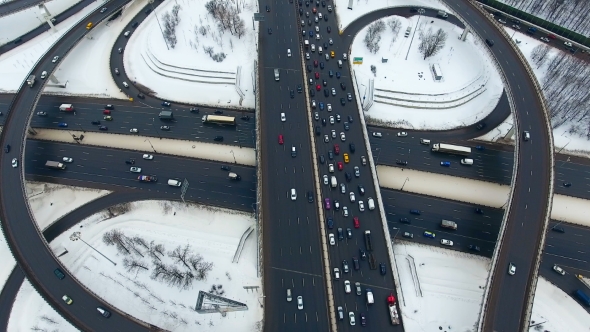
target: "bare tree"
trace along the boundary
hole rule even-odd
[[[385,29],[385,24],[382,20],[378,20],[372,24],[368,27],[367,32],[363,41],[370,52],[376,54],[380,48],[379,43],[381,39],[381,34]]]
[[[164,256],[165,249],[163,245],[161,244],[157,244],[152,240],[149,245],[148,250],[148,255],[154,259],[161,261],[161,260],[160,256]]]
[[[181,263],[188,269],[190,270],[191,268],[190,262],[190,258],[192,254],[189,243],[188,245],[187,243],[185,247],[178,246],[172,251],[168,253],[168,256],[174,259],[176,262]]]
[[[550,50],[549,46],[544,44],[538,44],[531,52],[531,58],[533,61],[537,66],[537,68],[539,68],[544,64],[547,59],[547,56]]]
[[[179,12],[181,8],[180,5],[176,5],[172,8],[171,12],[167,12],[162,15],[162,19],[164,27],[164,35],[166,40],[168,44],[171,48],[175,48],[177,41],[176,32],[176,28],[180,22]]]
[[[125,258],[123,261],[123,265],[129,273],[134,271],[138,272],[142,270],[148,271],[149,270],[148,266],[144,263],[134,258]]]
[[[422,29],[420,33],[420,37],[419,51],[424,57],[423,59],[437,54],[445,45],[447,34],[440,28],[434,33],[431,27],[425,33]]]
[[[149,246],[145,240],[145,239],[142,238],[138,236],[135,236],[134,235],[133,240],[136,244],[140,245],[146,249],[149,249]]]
[[[130,254],[130,250],[127,247],[127,242],[126,237],[123,232],[118,229],[113,229],[103,234],[103,242],[108,245],[115,245],[118,251],[123,254]]]

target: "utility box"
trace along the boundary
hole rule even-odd
[[[173,118],[173,113],[170,111],[161,111],[159,114],[159,118],[162,120],[172,120]]]

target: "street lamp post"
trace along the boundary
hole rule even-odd
[[[157,152],[153,146],[150,140],[149,139],[148,137],[145,141],[144,139],[144,143],[146,140],[150,145],[154,152],[154,153],[158,153]]]
[[[374,159],[376,159],[376,163],[378,163],[381,150],[381,148],[376,148],[377,152],[378,150],[377,157]]]
[[[168,50],[170,50],[168,43],[165,37],[165,35],[162,29],[160,22],[153,6],[153,0],[150,0],[149,2],[152,8],[153,13],[154,11],[154,15],[156,18],[157,22],[162,34],[164,40]]]
[[[409,179],[409,177],[406,177],[406,178],[401,188],[401,191],[403,191],[403,189],[406,183]]]
[[[232,151],[234,150],[230,150],[230,154],[231,152],[234,160],[234,164],[238,164],[237,163],[234,152]]]
[[[81,232],[75,232],[69,237],[71,241],[75,241],[79,240],[81,241],[89,247],[105,258],[110,262],[115,265],[117,265],[116,263],[111,260],[103,254],[93,247],[86,242],[81,238]]]

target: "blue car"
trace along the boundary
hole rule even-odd
[[[161,105],[163,106],[170,107],[171,105],[171,103],[166,101],[163,101]]]
[[[423,235],[425,236],[423,237],[434,238],[435,238],[435,233],[427,231],[424,231]]]
[[[319,106],[320,110],[324,110],[324,103],[323,102],[319,102]]]
[[[327,226],[329,229],[333,229],[334,225],[334,222],[332,217],[328,217],[327,220]]]
[[[452,164],[448,161],[443,161],[439,164],[444,167],[448,167]]]
[[[309,31],[309,36],[312,37],[313,37],[314,34],[312,30]]]
[[[475,147],[477,150],[481,150],[481,151],[485,150],[485,147],[483,146],[477,146]]]
[[[59,122],[58,127],[64,127],[62,128],[68,127],[68,124],[64,122],[61,123],[60,124]]]
[[[339,79],[341,78],[341,73],[340,72],[336,72],[336,76],[338,80]]]

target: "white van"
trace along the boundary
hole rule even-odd
[[[296,189],[292,188],[290,191],[290,197],[292,201],[295,201],[297,198],[297,194]]]
[[[342,68],[342,61],[340,60],[338,60],[338,67],[341,68]]]
[[[422,139],[421,137],[420,142],[420,144],[429,145],[430,145],[430,140],[428,139]]]
[[[461,159],[461,164],[466,165],[473,165],[474,162],[473,159],[467,158]]]
[[[374,198],[369,197],[367,203],[368,201],[368,206],[369,210],[374,210],[375,208],[375,203],[373,199]]]
[[[176,179],[170,179],[169,178],[168,183],[169,186],[180,187],[182,183],[180,180]]]
[[[287,56],[290,57],[291,57],[291,50],[289,49],[287,49]]]
[[[332,188],[336,188],[337,186],[337,180],[335,176],[331,176],[331,186]]]
[[[409,37],[410,33],[411,33],[412,27],[408,27],[405,33],[404,32],[404,37]]]

